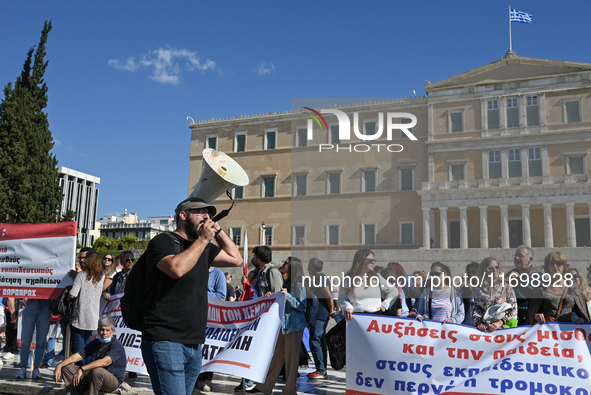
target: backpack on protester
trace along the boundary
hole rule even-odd
[[[146,258],[146,252],[144,252],[128,274],[125,286],[125,291],[120,301],[121,305],[121,313],[126,326],[135,330],[142,331],[145,326],[144,318],[148,307],[152,307],[160,293],[162,285],[162,280],[159,275],[156,279],[150,277],[152,271],[147,267]],[[170,232],[166,232],[165,234],[172,239],[176,255],[181,252],[181,245],[177,238]]]
[[[331,367],[336,370],[341,370],[346,364],[346,320],[343,319],[336,324],[326,335],[326,341],[329,354]]]

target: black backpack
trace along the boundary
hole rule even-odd
[[[159,297],[162,285],[161,272],[156,275],[151,275],[153,270],[148,269],[146,262],[146,251],[140,257],[129,273],[126,281],[124,294],[120,301],[121,305],[121,313],[126,326],[137,331],[142,331],[145,326],[144,319],[148,306],[153,308],[155,303]],[[175,254],[181,253],[181,246],[179,241],[171,232],[164,233],[174,241]]]

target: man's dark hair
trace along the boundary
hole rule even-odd
[[[88,247],[82,247],[80,251],[80,253],[87,252],[92,250],[92,248]]]
[[[272,252],[270,248],[266,246],[258,246],[253,249],[253,254],[258,258],[264,262],[269,264],[272,260]]]
[[[317,258],[311,258],[308,263],[311,268],[315,271],[318,272],[322,272],[323,266],[323,261],[322,261]]]
[[[124,254],[131,254],[133,259],[134,257],[135,259],[133,252],[129,250],[126,250],[122,251],[120,255],[122,257],[126,255]]]

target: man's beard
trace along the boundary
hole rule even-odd
[[[195,240],[199,237],[198,230],[198,224],[197,224],[189,217],[187,221],[185,223],[184,230],[186,234],[189,238],[191,240]]]

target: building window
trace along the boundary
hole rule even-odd
[[[234,146],[235,152],[245,152],[246,144],[246,132],[242,132],[240,133],[236,133],[235,136],[235,144]]]
[[[307,130],[308,129],[305,128],[301,129],[297,129],[296,134],[296,147],[304,147],[308,146],[307,135]]]
[[[365,122],[364,125],[364,134],[368,136],[371,136],[376,134],[376,122]]]
[[[463,130],[463,113],[461,112],[453,112],[449,114],[451,115],[450,116],[451,132],[453,133],[458,132],[462,132]]]
[[[487,103],[488,128],[489,129],[499,129],[500,127],[499,114],[499,109],[498,100],[489,100]]]
[[[234,199],[243,199],[244,197],[244,187],[242,186],[240,186],[233,189],[234,197]]]
[[[307,175],[296,175],[295,178],[295,196],[303,196],[307,195]]]
[[[234,227],[230,229],[230,234],[231,238],[236,246],[240,246],[241,244],[241,228],[239,227]]]
[[[413,190],[413,169],[401,169],[399,170],[400,178],[400,189],[401,191],[408,190]]]
[[[216,150],[217,150],[217,136],[207,136],[206,140],[207,142],[207,147],[205,148],[210,148]]]
[[[465,180],[465,165],[463,164],[457,164],[455,165],[451,165],[450,168],[450,177],[451,181],[458,181]]]
[[[414,223],[410,222],[412,223],[400,223],[400,244],[410,244],[410,245],[414,244]]]
[[[494,179],[501,178],[502,176],[501,163],[501,159],[500,150],[489,150],[489,179]]]
[[[538,96],[527,96],[526,99],[526,104],[527,126],[534,126],[539,125],[539,115]]]
[[[515,149],[508,149],[509,161],[508,165],[509,175],[510,178],[517,177],[521,177],[522,175],[521,165],[520,150],[519,148]]]
[[[335,126],[330,126],[329,143],[330,144],[340,144],[341,142],[339,138],[339,126],[337,125],[333,125]]]
[[[364,246],[365,245],[372,245],[376,244],[376,225],[374,224],[363,224],[362,227],[363,233],[362,238]]]
[[[328,173],[328,193],[331,194],[339,194],[341,191],[341,173]]]
[[[568,160],[568,170],[567,168],[568,173],[566,174],[572,174],[570,175],[579,174],[585,174],[585,159],[582,155],[578,157],[569,157]]]
[[[263,197],[274,197],[275,181],[275,176],[272,176],[268,177],[263,177]]]
[[[542,176],[541,147],[532,147],[528,149],[528,165],[529,177],[533,177]]]
[[[565,102],[566,112],[566,117],[567,123],[572,123],[579,122],[581,121],[580,112],[580,103],[578,100],[576,101]]]
[[[294,245],[305,245],[305,226],[294,226]]]
[[[412,123],[412,120],[408,118],[401,118],[400,121],[401,124],[408,124]],[[407,139],[409,138],[404,131],[401,130],[400,133],[400,138],[403,139]],[[408,130],[411,134],[413,132],[413,128],[408,128]]]
[[[273,244],[273,226],[266,226],[264,233],[265,238],[264,239],[264,245],[268,246],[272,246]]]
[[[507,115],[507,127],[518,127],[519,125],[519,116],[518,99],[516,98],[510,98],[508,99],[507,100],[507,107],[506,111]]]
[[[271,150],[276,149],[276,136],[277,132],[275,131],[267,131],[265,134],[265,149],[267,150]]]
[[[339,245],[339,225],[328,225],[327,230],[328,235],[327,236],[328,245]]]
[[[377,171],[375,170],[369,170],[367,171],[363,171],[362,174],[362,192],[374,192],[376,191],[376,187]]]

